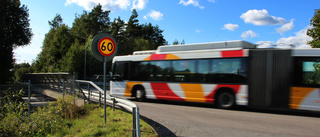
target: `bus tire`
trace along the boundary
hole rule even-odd
[[[235,97],[234,93],[229,90],[225,89],[224,88],[221,92],[220,91],[216,97],[216,101],[215,104],[216,104],[218,108],[227,109],[232,109],[235,105]]]
[[[139,101],[144,101],[146,98],[146,93],[143,87],[137,87],[135,90],[135,98]]]

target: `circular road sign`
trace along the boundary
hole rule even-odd
[[[101,33],[101,34],[96,35],[92,41],[91,47],[94,57],[100,61],[110,61],[116,55],[117,51],[118,48],[114,39],[110,34],[105,33]],[[105,60],[104,59],[105,57]]]
[[[100,53],[104,56],[111,56],[114,52],[116,48],[115,46],[116,46],[114,42],[111,38],[107,37],[102,38],[99,42],[98,47]]]

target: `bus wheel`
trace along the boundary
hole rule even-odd
[[[143,101],[147,98],[145,97],[146,95],[144,88],[140,87],[139,86],[136,90],[135,94],[135,98],[140,101]]]
[[[231,94],[233,93],[227,90],[223,90],[225,91],[220,92],[217,97],[216,100],[216,104],[219,108],[228,109],[232,109],[235,105],[235,98],[234,94]]]

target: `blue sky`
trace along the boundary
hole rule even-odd
[[[279,48],[289,48],[288,44],[293,44],[298,48],[311,48],[306,43],[312,39],[306,35],[306,31],[310,26],[310,20],[314,15],[315,10],[320,8],[320,0],[223,0],[54,0],[21,0],[21,3],[28,7],[29,11],[30,26],[34,35],[30,45],[18,48],[14,50],[14,55],[18,63],[27,62],[31,63],[41,51],[42,43],[45,35],[50,29],[48,22],[52,20],[57,13],[61,14],[64,23],[71,27],[75,18],[75,14],[81,14],[85,11],[89,11],[100,2],[104,10],[111,10],[110,17],[111,21],[119,16],[123,20],[128,21],[132,13],[132,9],[137,9],[139,15],[138,19],[141,24],[146,23],[151,23],[160,27],[160,29],[164,30],[163,34],[166,39],[171,45],[175,39],[181,42],[184,40],[185,44],[235,40],[245,40],[252,43],[261,45],[258,47],[269,47],[272,45],[277,44]]]

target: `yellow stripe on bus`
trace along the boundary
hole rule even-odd
[[[180,84],[180,85],[182,88],[185,94],[186,100],[186,101],[195,102],[204,102],[206,101],[203,90],[201,84]]]
[[[293,109],[298,109],[303,100],[307,97],[307,95],[313,91],[314,89],[315,91],[315,88],[311,88],[297,87],[293,87],[291,88],[290,101],[290,108]]]
[[[181,58],[177,56],[172,54],[167,54],[166,56],[166,60],[179,59]]]

